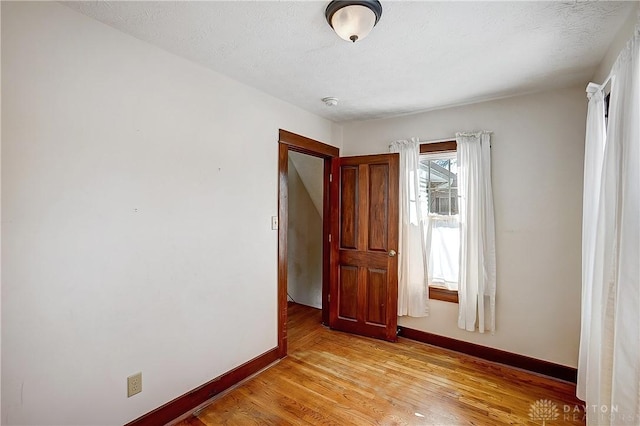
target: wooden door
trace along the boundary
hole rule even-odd
[[[331,253],[330,302],[330,328],[391,341],[396,341],[397,319],[397,293],[398,206],[399,154],[378,155],[339,158],[333,168],[333,194],[340,203],[334,203],[332,236]]]

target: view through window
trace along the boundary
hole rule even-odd
[[[459,271],[460,231],[458,211],[459,205],[457,176],[458,172],[456,154],[455,150],[444,152],[428,152],[420,155],[420,200],[425,228],[426,245],[429,256],[429,286],[451,292],[457,292]],[[434,292],[430,291],[431,298],[440,299],[434,296]]]

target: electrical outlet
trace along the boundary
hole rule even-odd
[[[127,378],[127,397],[131,397],[141,392],[142,390],[142,373],[140,372]]]

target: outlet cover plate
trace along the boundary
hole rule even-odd
[[[141,392],[142,390],[142,373],[140,372],[127,378],[127,397],[131,397]]]

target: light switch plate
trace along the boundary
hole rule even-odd
[[[271,219],[271,226],[272,230],[277,230],[279,225],[278,221],[278,217],[276,216],[272,216]]]

